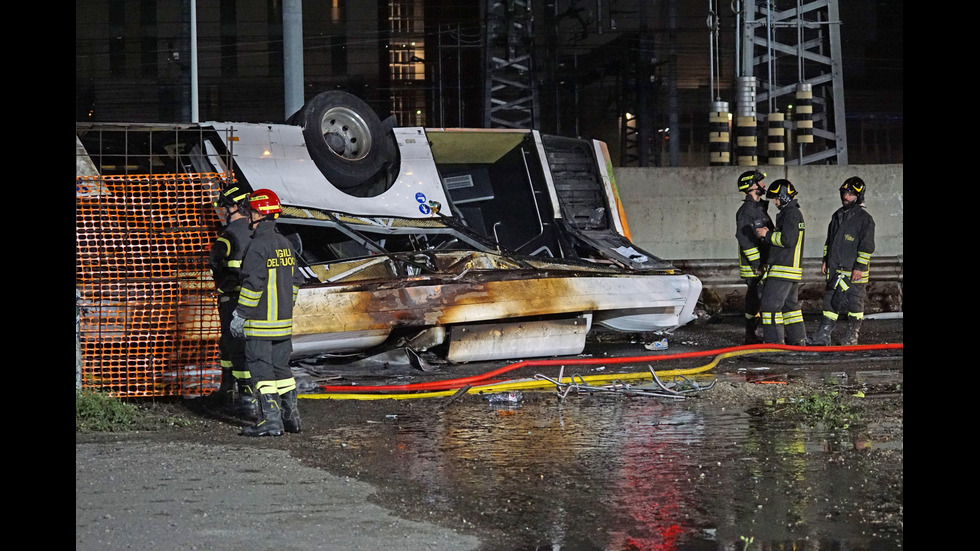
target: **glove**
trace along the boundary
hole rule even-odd
[[[246,320],[242,317],[240,315],[237,310],[233,312],[233,318],[230,325],[230,331],[232,335],[237,338],[241,339],[245,338],[245,333],[244,329]]]

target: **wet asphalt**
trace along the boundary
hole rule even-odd
[[[673,358],[686,353],[720,350],[741,345],[740,320],[730,317],[702,321],[669,334],[625,336],[597,331],[581,357],[595,362],[510,370],[502,379],[578,374],[582,376],[709,367],[691,379],[707,390],[676,398],[577,388],[560,397],[558,387],[524,391],[506,402],[475,394],[426,399],[342,400],[317,398],[315,385],[415,383],[478,375],[508,364],[490,361],[463,366],[434,365],[428,373],[398,365],[338,375],[332,368],[300,377],[308,392],[302,402],[305,432],[280,438],[239,438],[234,423],[210,423],[200,430],[76,438],[76,549],[233,549],[452,549],[515,550],[738,549],[751,537],[757,548],[858,549],[900,549],[903,538],[902,350],[869,350],[851,354],[812,351]],[[861,343],[902,343],[903,321],[893,319],[865,321]],[[793,402],[828,387],[838,396],[829,415],[799,417]],[[604,358],[664,356],[664,360],[606,364]],[[667,338],[667,350],[649,350],[650,344]],[[685,378],[663,378],[671,387]]]

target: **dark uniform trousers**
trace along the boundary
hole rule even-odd
[[[751,319],[758,316],[761,308],[762,284],[762,276],[755,278],[742,278],[746,285],[746,292],[744,306],[745,319]]]
[[[233,377],[241,385],[251,385],[250,376],[246,362],[244,341],[233,336],[230,331],[230,326],[238,300],[238,295],[223,294],[218,297],[218,308],[221,331],[219,342],[219,348],[222,370],[230,369]]]
[[[290,338],[280,339],[253,339],[245,339],[244,353],[253,380],[258,386],[257,391],[264,393],[282,394],[295,389],[295,382],[292,371],[289,365],[289,359],[292,352],[292,343]]]
[[[866,277],[862,282],[853,282],[850,274],[838,273],[828,278],[827,287],[822,302],[823,315],[836,321],[837,313],[846,311],[851,318],[862,319],[867,295],[867,281]]]
[[[760,312],[762,316],[763,338],[766,343],[804,344],[806,340],[806,333],[798,293],[799,281],[770,277],[765,280],[765,292],[761,300]]]

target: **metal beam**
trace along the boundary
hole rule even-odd
[[[484,122],[486,128],[504,128],[535,129],[539,121],[539,102],[533,55],[533,34],[531,26],[533,21],[530,0],[486,0],[486,46]]]
[[[755,100],[761,128],[771,113],[785,114],[785,127],[790,131],[787,142],[787,163],[800,164],[835,161],[840,165],[848,164],[841,54],[838,0],[824,0],[808,2],[801,0],[772,0],[760,5],[753,1],[742,2],[740,42],[740,59],[742,76],[755,76],[759,83]],[[797,91],[808,87],[812,92],[812,99]]]

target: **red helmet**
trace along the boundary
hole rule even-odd
[[[282,211],[281,203],[278,197],[272,190],[266,189],[260,189],[253,192],[249,197],[249,208],[253,211],[265,216],[270,215],[274,215],[278,216]]]

